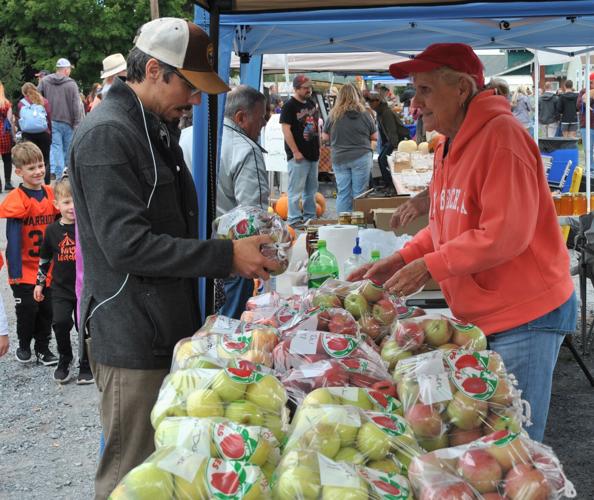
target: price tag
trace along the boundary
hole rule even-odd
[[[328,388],[331,393],[340,397],[348,401],[354,402],[358,402],[359,390],[361,390],[357,387],[344,387],[340,388]],[[331,390],[335,389],[336,391]]]
[[[318,459],[320,474],[320,481],[322,486],[330,486],[352,488],[358,488],[362,484],[353,466],[344,462],[338,463],[329,459],[320,453],[318,453]]]
[[[185,419],[180,426],[177,441],[177,447],[189,449],[204,456],[210,456],[210,440],[209,427],[207,421],[192,419]]]
[[[173,474],[181,477],[189,482],[193,482],[196,475],[202,462],[208,459],[203,456],[195,454],[188,450],[181,448],[175,448],[165,457],[159,461],[156,465],[160,468]]]
[[[234,333],[240,330],[241,322],[242,321],[231,318],[223,316],[218,316],[211,328],[211,333],[224,334]]]
[[[435,375],[443,373],[446,373],[443,361],[443,352],[440,350],[436,350],[407,358],[399,361],[396,369],[398,373],[410,373],[417,376],[424,375]]]
[[[301,354],[305,355],[312,354],[316,354],[319,336],[317,333],[309,331],[300,331],[295,334],[291,340],[289,351],[292,354]]]
[[[451,400],[453,397],[451,390],[447,373],[439,373],[441,374],[422,375],[418,377],[419,389],[419,395],[420,399],[423,404],[432,404]]]
[[[327,361],[322,361],[320,362],[314,363],[310,365],[304,365],[299,368],[299,370],[302,374],[304,378],[310,378],[321,375],[333,366]]]

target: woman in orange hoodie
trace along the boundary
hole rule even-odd
[[[569,270],[569,256],[562,238],[537,145],[512,115],[508,101],[491,90],[484,90],[483,65],[470,46],[462,44],[433,44],[411,60],[390,65],[390,71],[397,79],[411,75],[416,87],[415,105],[421,109],[427,130],[436,130],[446,137],[435,150],[434,173],[429,189],[430,201],[429,226],[420,232],[400,251],[372,265],[367,265],[351,274],[350,279],[371,278],[383,282],[386,289],[401,295],[413,294],[432,277],[439,283],[452,313],[459,319],[476,324],[487,334],[490,347],[501,355],[508,370],[517,377],[522,394],[531,404],[533,425],[527,429],[532,438],[542,441],[549,407],[553,371],[564,335],[576,331],[577,303]]]

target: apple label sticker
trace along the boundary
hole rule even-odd
[[[439,374],[421,375],[418,377],[419,389],[419,396],[422,403],[427,405],[451,400],[453,397],[451,390],[447,373],[441,373]]]
[[[318,453],[318,459],[320,475],[320,483],[324,486],[347,488],[357,488],[361,485],[361,481],[354,468],[354,467],[344,462],[340,463],[335,462],[329,459],[320,453]]]
[[[317,350],[318,340],[319,336],[317,332],[299,330],[294,336],[291,340],[289,351],[292,354],[304,354],[302,355],[316,354]]]
[[[160,468],[184,479],[189,482],[193,481],[203,461],[208,459],[201,455],[193,453],[189,450],[182,448],[175,448],[163,458],[155,465]]]

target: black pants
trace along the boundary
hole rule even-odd
[[[26,140],[32,142],[37,145],[40,149],[43,155],[45,166],[45,184],[50,184],[50,156],[51,140],[51,136],[48,132],[32,133],[23,132],[22,136]]]
[[[381,174],[385,187],[389,187],[393,186],[392,177],[391,175],[387,158],[391,155],[394,149],[394,147],[389,143],[382,146],[381,150],[378,157],[378,163],[380,170]]]
[[[44,290],[45,300],[39,303],[34,300],[33,295],[34,285],[28,284],[13,284],[11,287],[15,300],[17,324],[17,334],[19,341],[19,347],[31,350],[31,341],[35,338],[35,344],[34,349],[36,353],[41,353],[47,350],[51,336],[52,314],[52,305],[51,289]]]
[[[76,308],[76,299],[73,299],[57,295],[53,295],[52,300],[52,305],[53,317],[52,326],[56,339],[57,347],[60,359],[64,358],[70,362],[73,358],[71,343],[70,333],[74,324],[74,312]]]
[[[11,152],[2,155],[2,159],[4,166],[4,174],[5,184],[11,183],[12,165],[12,161]],[[0,191],[1,189],[1,181],[0,183]]]

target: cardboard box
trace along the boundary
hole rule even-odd
[[[410,199],[410,195],[389,197],[368,197],[363,194],[353,199],[353,211],[360,211],[365,213],[366,221],[369,225],[374,223],[373,209],[380,208],[391,208],[395,209],[405,202]]]
[[[392,230],[390,224],[391,217],[397,208],[377,208],[372,210],[373,214],[374,223],[377,228],[388,231]],[[413,235],[415,234],[428,225],[428,215],[425,215],[416,219],[404,228],[400,228],[394,231],[396,235],[408,234]],[[440,290],[439,284],[432,279],[425,285],[424,290]],[[406,200],[400,202],[401,205]]]

